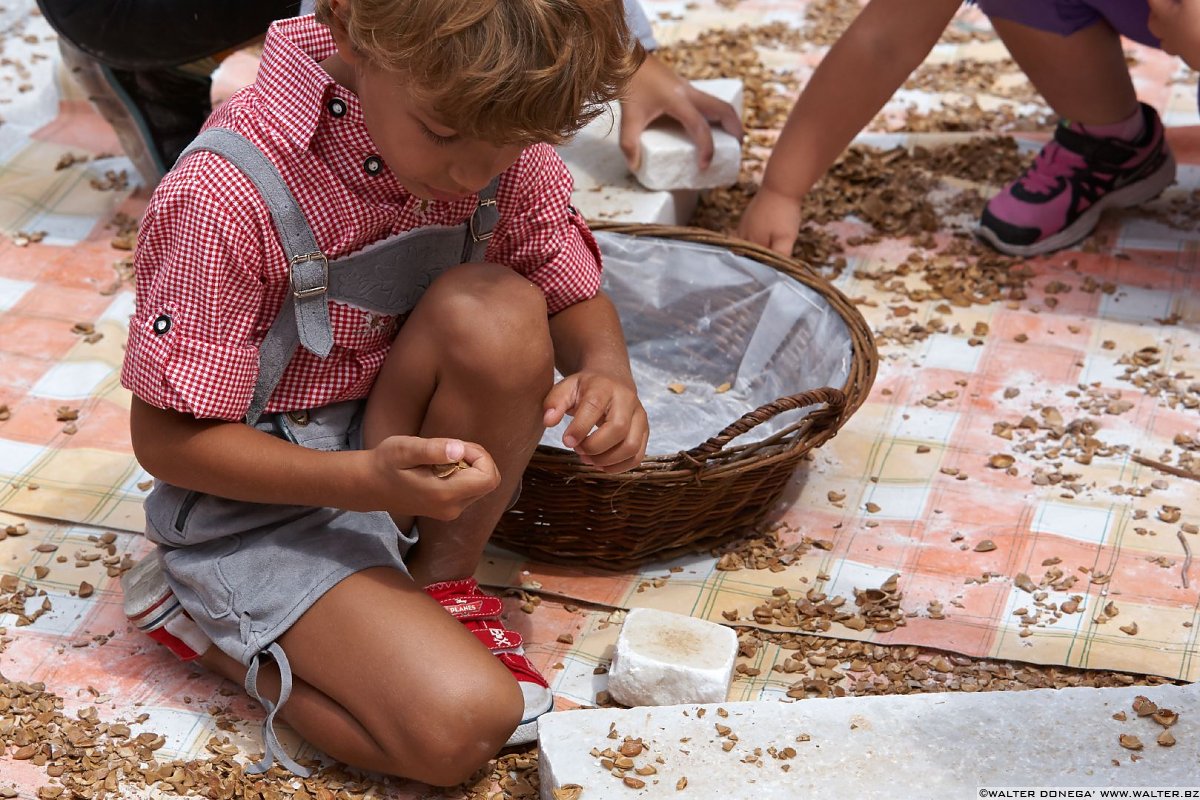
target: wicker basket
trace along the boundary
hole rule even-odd
[[[623,569],[654,559],[706,548],[756,527],[772,508],[804,455],[830,438],[867,398],[879,361],[869,327],[847,297],[804,265],[758,246],[701,229],[647,225],[595,223],[594,230],[687,241],[720,247],[784,273],[820,295],[847,325],[853,350],[848,377],[843,386],[822,388],[782,397],[744,414],[715,436],[687,451],[647,457],[637,469],[611,476],[581,463],[572,451],[540,445],[524,474],[523,490],[517,505],[502,517],[493,538],[496,543],[540,560],[609,569]],[[739,445],[735,439],[782,412],[815,405],[824,406],[760,441]]]

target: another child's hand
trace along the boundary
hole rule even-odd
[[[713,157],[714,143],[709,123],[718,123],[727,132],[740,140],[744,132],[737,110],[730,104],[695,88],[651,52],[630,81],[621,103],[622,112],[619,136],[620,146],[631,169],[637,169],[640,162],[640,138],[643,131],[655,120],[663,116],[672,118],[680,124],[697,149],[697,160],[701,169],[707,169]]]
[[[791,256],[801,221],[801,206],[799,200],[774,191],[764,186],[756,194],[744,212],[738,227],[738,235],[747,240],[766,247],[787,257]]]
[[[1200,0],[1150,0],[1148,26],[1151,32],[1161,40],[1162,49],[1168,53],[1181,57],[1191,68],[1200,70]]]
[[[373,506],[390,512],[394,516],[421,516],[444,520],[456,519],[469,505],[499,487],[500,477],[494,462],[485,450],[476,444],[453,439],[390,436],[368,452],[370,460],[369,485],[379,499]],[[432,466],[463,462],[466,466],[442,478]]]
[[[554,427],[567,415],[574,417],[563,435],[563,444],[577,453],[583,463],[594,466],[608,473],[624,472],[637,466],[644,460],[649,432],[647,416],[630,379],[585,370],[571,375],[555,385],[545,399],[544,425]]]

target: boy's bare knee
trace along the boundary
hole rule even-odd
[[[404,708],[397,710],[397,720],[403,720],[402,729],[387,737],[376,736],[393,762],[410,766],[395,773],[436,786],[455,786],[468,779],[502,748],[521,720],[523,713],[523,700],[519,689],[509,675],[503,673],[498,680],[490,676],[473,676],[470,681],[449,680],[445,689],[434,699],[417,704],[410,697]]]
[[[431,305],[430,311],[437,313],[439,323],[450,333],[456,333],[477,338],[489,324],[510,328],[537,323],[546,324],[547,316],[545,299],[541,289],[509,268],[494,264],[465,264],[451,268],[431,286],[422,301],[422,305]]]
[[[553,363],[553,348],[550,339],[546,302],[542,291],[523,277],[503,266],[492,264],[469,264],[451,268],[430,288],[421,302],[427,313],[433,315],[439,345],[443,347],[449,363],[470,369],[473,375],[484,377],[492,373],[498,380],[511,380],[520,385],[527,385],[532,373],[550,375]]]

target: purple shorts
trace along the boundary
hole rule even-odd
[[[1149,9],[1147,0],[977,0],[977,4],[987,16],[1004,19],[1040,30],[1067,36],[1102,20],[1106,21],[1120,34],[1136,42],[1159,48],[1159,41],[1147,28]]]

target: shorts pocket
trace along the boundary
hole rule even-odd
[[[250,534],[304,515],[310,510],[308,506],[263,504],[228,499],[197,491],[187,490],[169,484],[158,483],[145,502],[147,525],[147,538],[170,547],[194,547],[237,534]]]
[[[148,538],[157,543],[172,546],[178,546],[194,543],[187,538],[189,521],[197,504],[203,495],[199,492],[184,489],[157,480],[153,489],[144,502],[144,508],[147,525],[146,534]]]
[[[219,619],[229,614],[232,605],[233,591],[221,568],[221,561],[237,552],[242,546],[242,537],[234,534],[197,546],[165,550],[162,557],[168,573],[179,584],[182,591],[185,608],[190,608],[197,601],[211,619]]]

